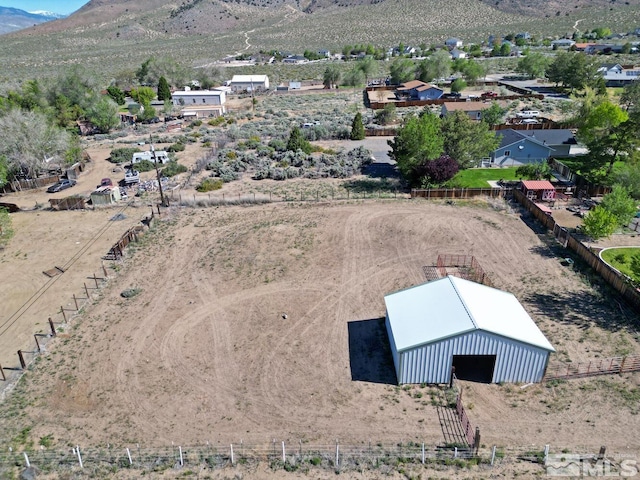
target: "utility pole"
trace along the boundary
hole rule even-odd
[[[161,200],[161,204],[163,207],[167,207],[168,205],[166,204],[160,175],[160,172],[158,168],[157,159],[155,151],[155,149],[152,143],[152,138],[150,134],[150,142],[154,163],[159,189]]]

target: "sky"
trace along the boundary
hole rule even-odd
[[[61,14],[67,15],[77,10],[90,0],[0,0],[0,6],[16,8],[30,12],[32,11],[43,10]]]

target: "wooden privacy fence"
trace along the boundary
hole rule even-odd
[[[493,198],[505,198],[511,194],[512,189],[500,188],[437,188],[433,189],[411,189],[411,198],[418,198],[416,197],[432,199],[445,198],[461,198],[459,199],[470,198],[480,196],[487,196]]]
[[[556,224],[552,216],[548,215],[522,193],[518,190],[514,190],[514,198],[536,217],[548,230],[552,231],[558,240],[569,249],[574,252],[609,283],[621,296],[626,301],[635,309],[640,309],[640,293],[636,287],[624,276],[610,266],[594,253],[577,238],[566,230]]]
[[[634,355],[632,356],[607,358],[572,364],[559,364],[549,365],[545,374],[544,380],[547,381],[557,379],[568,379],[610,374],[620,374],[630,372],[640,371],[640,355]]]
[[[365,136],[394,136],[398,133],[396,128],[382,128],[378,129],[372,128],[369,128],[365,129]]]
[[[53,176],[40,177],[35,179],[21,180],[15,180],[10,182],[5,188],[9,188],[10,191],[18,191],[34,189],[41,188],[55,183],[59,181],[60,177],[59,175],[51,175]]]

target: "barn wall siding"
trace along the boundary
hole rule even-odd
[[[397,349],[396,348],[396,343],[394,338],[389,320],[388,312],[385,318],[385,324],[389,340],[390,340],[390,347],[392,355],[395,370],[396,374],[396,378],[400,384],[400,365],[399,361],[400,361]]]
[[[398,353],[395,350],[394,342],[387,322],[387,328],[390,337],[399,383],[448,383],[453,355],[497,355],[493,376],[493,383],[508,382],[539,382],[543,377],[549,353],[543,349],[489,333],[480,331],[475,331]]]

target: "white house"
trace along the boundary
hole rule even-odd
[[[234,75],[229,83],[229,85],[234,92],[249,91],[263,91],[269,89],[269,79],[267,75]]]
[[[385,321],[398,383],[449,383],[453,370],[458,378],[491,383],[510,382],[540,382],[545,373],[550,353],[556,351],[513,294],[450,275],[434,281],[385,296],[386,314]]]
[[[191,90],[189,87],[185,87],[185,90],[172,92],[172,101],[173,105],[180,106],[224,105],[226,101],[226,94],[224,90]]]

